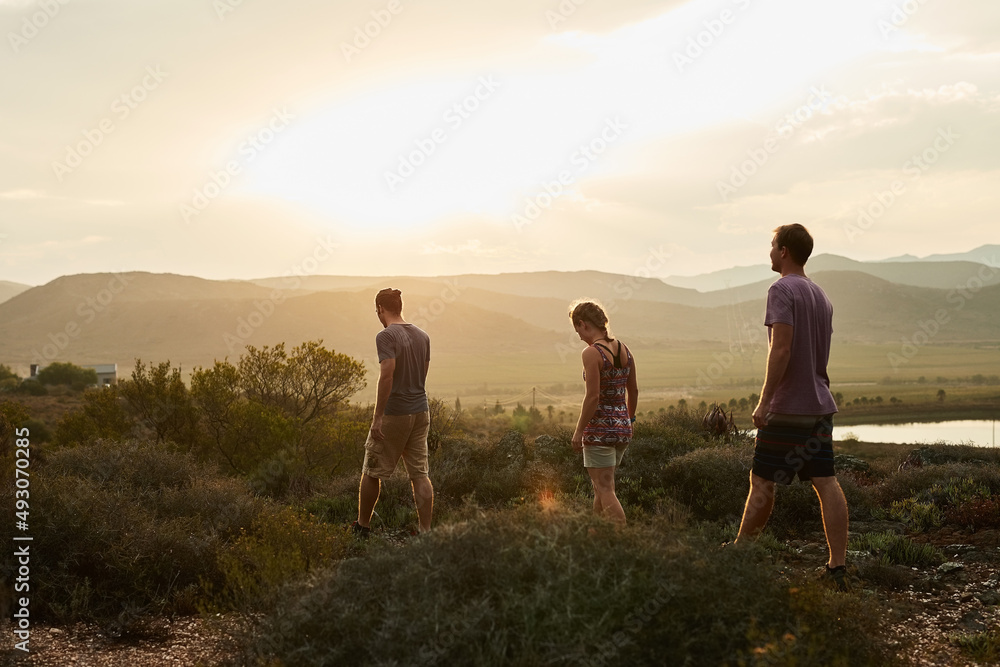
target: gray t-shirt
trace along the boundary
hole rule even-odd
[[[837,406],[830,390],[830,382],[827,371],[832,333],[833,306],[822,289],[806,277],[796,274],[789,274],[774,282],[768,291],[765,321],[770,338],[772,324],[783,323],[793,326],[790,360],[786,372],[777,385],[770,407],[772,413],[796,415],[824,415],[837,412]]]
[[[409,323],[391,324],[376,335],[376,344],[379,362],[391,358],[395,359],[392,388],[385,410],[385,414],[394,416],[420,413],[428,410],[428,404],[425,388],[426,371],[430,356],[430,340],[428,335],[418,327]]]

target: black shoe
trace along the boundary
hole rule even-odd
[[[351,525],[351,530],[352,534],[361,539],[368,539],[370,532],[370,527],[361,526],[356,520]]]
[[[850,589],[847,579],[847,573],[846,566],[843,565],[832,568],[827,564],[825,568],[824,580],[833,584],[837,590],[844,592]]]

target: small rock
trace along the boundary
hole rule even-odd
[[[946,553],[958,555],[959,554],[975,551],[976,547],[968,544],[951,544],[944,547],[943,550]]]
[[[958,571],[964,569],[964,565],[960,563],[954,562],[947,562],[940,565],[937,569],[937,571],[942,574],[947,574]]]
[[[52,635],[60,635],[64,634],[64,630],[57,628],[50,628],[49,630],[49,634]]]
[[[994,606],[1000,604],[1000,593],[993,591],[987,591],[979,594],[975,597],[985,606]]]

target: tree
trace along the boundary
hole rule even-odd
[[[940,402],[944,402],[946,397],[946,393],[944,389],[943,388],[938,390],[937,395],[937,400]]]
[[[550,421],[553,421],[554,417],[555,410],[554,406],[550,404],[546,408],[547,413]]]
[[[97,385],[97,375],[95,369],[86,369],[68,362],[53,362],[39,371],[37,375],[37,381],[44,385],[67,385],[77,390],[81,390],[89,386]]]
[[[12,391],[16,390],[21,381],[20,377],[15,374],[10,367],[4,365],[0,365],[0,391]]]
[[[462,410],[462,407],[461,402],[459,397],[456,397],[454,408],[454,410],[456,414],[460,414]]]
[[[150,430],[160,444],[170,441],[190,451],[196,440],[197,415],[187,388],[182,380],[179,368],[172,367],[169,360],[156,365],[150,363],[148,367],[137,358],[130,379],[119,382],[118,391],[126,403],[128,412],[136,419],[139,424]]]
[[[365,371],[362,363],[348,356],[323,348],[320,342],[309,341],[295,348],[289,357],[282,344],[260,349],[249,347],[235,366],[227,361],[217,361],[211,369],[195,368],[191,383],[191,393],[200,416],[200,433],[204,448],[215,451],[233,470],[246,474],[258,470],[257,478],[272,468],[280,468],[283,476],[294,473],[288,466],[309,469],[320,467],[335,469],[345,457],[348,448],[356,451],[368,429],[357,424],[359,417],[353,412],[345,417],[341,415],[347,398],[365,386]],[[263,479],[262,488],[273,489],[279,486]]]
[[[260,349],[248,345],[246,354],[240,358],[238,367],[240,387],[248,399],[279,408],[286,415],[297,418],[305,424],[321,415],[334,412],[339,404],[366,386],[364,364],[348,356],[324,348],[321,341],[307,341],[293,349],[290,357],[285,351],[283,342],[271,348],[265,346]]]
[[[119,394],[119,386],[113,385],[89,389],[83,393],[83,407],[66,415],[58,423],[53,438],[54,444],[64,446],[92,443],[99,439],[121,440],[132,433],[134,422],[126,410],[125,402]]]

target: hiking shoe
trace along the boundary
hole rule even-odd
[[[351,525],[350,529],[353,535],[361,539],[368,539],[370,532],[370,527],[361,526],[356,520]]]
[[[847,580],[847,573],[846,566],[843,565],[832,568],[827,564],[825,568],[824,580],[830,583],[840,591],[848,591],[850,587]]]

